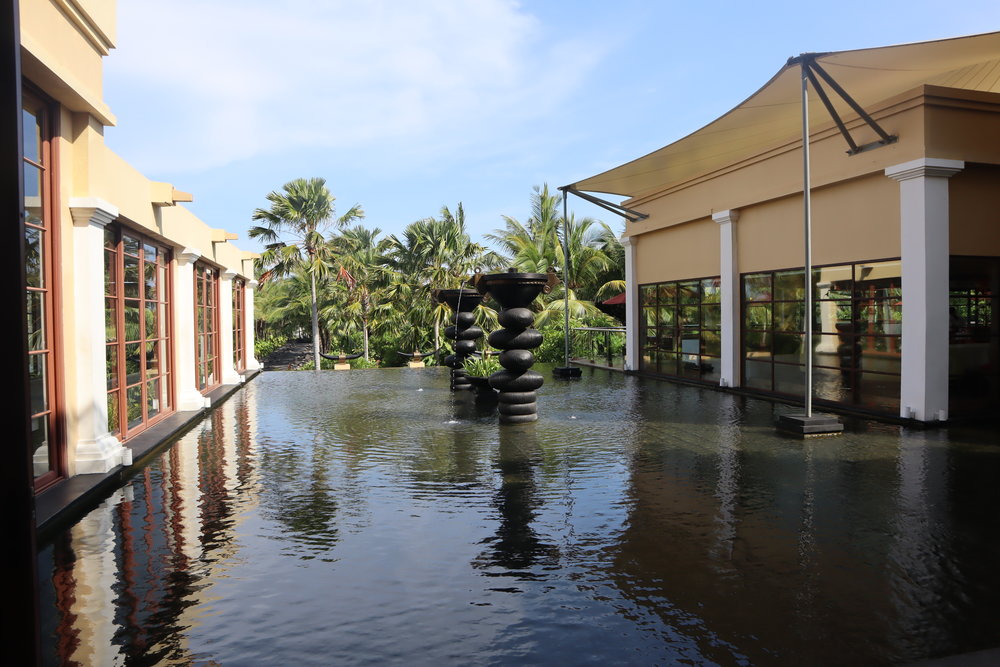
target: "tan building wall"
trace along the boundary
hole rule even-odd
[[[1000,256],[1000,165],[971,164],[950,179],[950,251],[952,255],[987,256]]]
[[[719,239],[718,225],[709,217],[700,220],[643,235],[636,244],[638,283],[642,284],[672,280],[707,277],[719,275],[720,268]]]

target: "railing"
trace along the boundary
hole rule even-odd
[[[626,339],[624,327],[576,327],[572,330],[571,362],[579,364],[618,369],[624,369]]]

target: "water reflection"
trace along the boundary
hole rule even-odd
[[[915,431],[858,421],[841,438],[801,442],[774,434],[774,405],[736,396],[588,370],[584,382],[546,385],[544,420],[501,429],[487,409],[448,390],[446,373],[402,370],[370,373],[268,373],[251,384],[40,553],[47,664],[338,664],[424,662],[571,662],[632,660],[645,663],[791,664],[898,663],[998,645],[994,620],[1000,607],[1000,536],[997,433],[979,430]]]
[[[546,543],[540,538],[532,525],[541,502],[534,478],[540,455],[535,423],[506,426],[500,429],[497,465],[501,483],[493,499],[500,520],[495,534],[480,542],[490,546],[473,564],[488,576],[513,576],[520,580],[545,578],[538,566],[551,566],[558,561],[558,551],[555,546]]]

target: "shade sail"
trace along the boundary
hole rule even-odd
[[[632,197],[707,173],[770,149],[801,136],[801,74],[798,64],[786,64],[765,85],[734,109],[683,139],[635,160],[570,185],[570,189],[620,195]],[[814,59],[864,108],[924,84],[1000,93],[1000,32],[984,34],[927,42],[818,54]],[[810,89],[810,124],[828,124],[831,118]],[[845,104],[834,103],[840,113],[848,117],[853,115]]]

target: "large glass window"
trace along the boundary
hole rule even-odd
[[[105,304],[108,422],[109,431],[124,439],[143,429],[158,418],[172,410],[172,364],[170,356],[170,309],[169,250],[133,231],[112,226],[105,230]]]
[[[232,297],[233,309],[233,358],[235,371],[241,372],[246,369],[246,340],[244,327],[246,286],[243,278],[235,278],[232,283],[233,291]]]
[[[805,366],[807,350],[813,353],[814,377],[813,395],[816,400],[856,405],[877,411],[894,412],[899,408],[902,309],[901,290],[901,266],[898,259],[814,268],[811,283],[814,297],[813,340],[807,345],[805,338],[805,287],[802,268],[743,275],[743,383],[745,387],[799,397],[805,394]]]
[[[949,380],[950,412],[957,415],[995,413],[1000,406],[1000,293],[1000,257],[963,257],[953,256],[950,262],[949,359]]]
[[[55,280],[53,255],[55,246],[53,239],[51,169],[52,149],[49,105],[26,91],[23,97],[23,130],[25,221],[26,298],[31,419],[31,438],[28,445],[32,452],[36,488],[40,489],[57,480],[61,473],[61,454],[56,406],[54,348],[53,305]]]
[[[195,266],[195,294],[196,338],[195,342],[196,360],[196,379],[198,390],[207,391],[220,383],[219,352],[219,313],[218,304],[219,270],[199,261]]]
[[[719,277],[658,283],[640,286],[642,337],[643,341],[640,367],[643,371],[716,383],[719,379],[721,367],[721,295]]]

